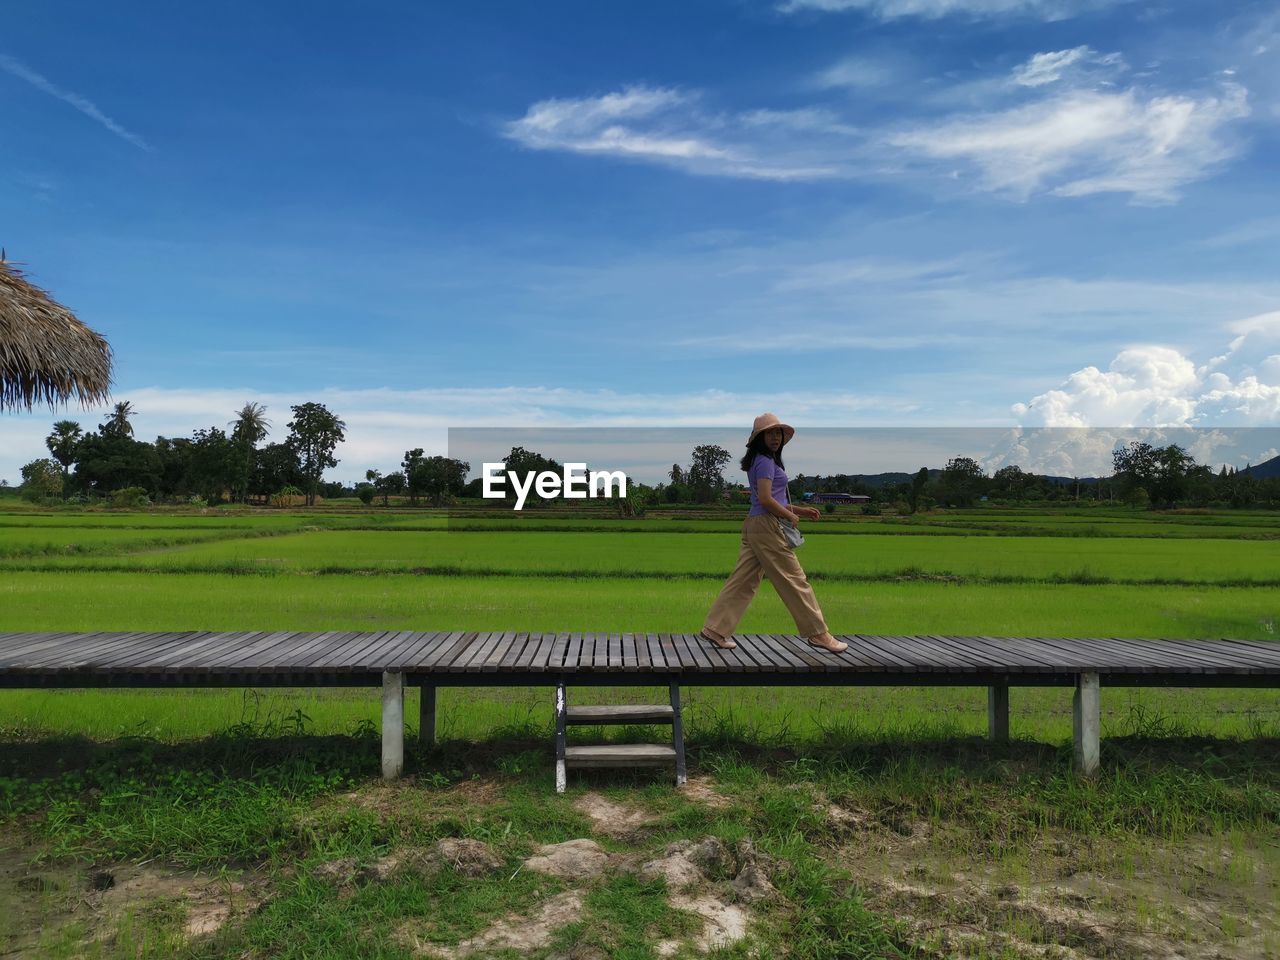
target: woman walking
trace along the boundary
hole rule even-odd
[[[783,530],[783,521],[795,525],[799,516],[818,521],[821,515],[815,507],[791,507],[781,453],[796,431],[769,412],[756,418],[740,468],[747,472],[752,506],[744,522],[739,559],[707,616],[700,635],[722,649],[735,649],[736,643],[730,638],[758,588],[763,576],[767,576],[794,619],[801,634],[807,637],[810,644],[837,653],[847,649],[847,644],[834,638],[829,632],[811,586]]]

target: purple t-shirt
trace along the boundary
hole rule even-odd
[[[750,491],[751,507],[747,516],[763,515],[769,512],[759,503],[757,485],[760,478],[772,478],[772,497],[781,504],[789,505],[787,486],[788,478],[783,469],[770,457],[757,453],[748,471],[748,483]]]

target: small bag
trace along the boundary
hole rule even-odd
[[[793,550],[804,544],[804,539],[803,535],[797,526],[787,521],[779,519],[783,534],[788,544]]]

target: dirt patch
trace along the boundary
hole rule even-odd
[[[0,939],[0,954],[24,956],[37,947],[42,937],[60,942],[58,931],[83,928],[85,950],[90,944],[110,942],[127,916],[165,911],[167,928],[188,939],[211,935],[228,923],[256,911],[268,894],[266,878],[248,870],[218,875],[156,865],[59,863],[31,865],[35,850],[14,847],[0,853],[0,910],[5,910],[9,939]]]
[[[575,809],[589,818],[595,831],[616,838],[628,837],[657,820],[656,816],[643,810],[614,802],[597,793],[589,792],[576,799],[573,805]]]
[[[746,935],[750,917],[745,909],[734,904],[727,903],[710,894],[695,895],[679,893],[671,896],[670,903],[676,908],[696,914],[704,920],[703,928],[694,938],[694,945],[701,953],[728,947],[743,939]],[[660,955],[670,956],[674,951],[663,953],[663,943],[658,948]]]
[[[840,828],[840,845],[831,858],[850,872],[874,910],[904,921],[909,938],[929,956],[988,955],[1065,960],[1176,958],[1180,960],[1264,960],[1280,935],[1273,904],[1280,881],[1275,860],[1260,844],[1253,854],[1224,838],[1198,838],[1181,843],[1131,838],[1111,842],[1047,833],[1025,848],[994,856],[973,850],[972,839],[958,827],[906,823],[847,806],[835,806],[827,822]]]
[[[260,881],[212,876],[148,865],[144,866],[123,865],[109,869],[114,882],[99,892],[96,906],[112,921],[118,921],[127,912],[154,903],[168,901],[180,904],[185,910],[184,931],[189,938],[216,932],[234,916],[248,915],[264,901],[264,889]]]
[[[466,877],[476,879],[487,875],[505,866],[502,858],[486,843],[466,838],[444,838],[430,848],[410,847],[400,848],[372,862],[362,864],[356,857],[346,857],[318,864],[311,871],[313,877],[343,887],[360,882],[385,882],[409,874],[430,876],[445,868],[451,869]]]
[[[610,865],[611,857],[595,841],[583,838],[542,846],[535,855],[524,861],[524,868],[536,872],[572,880],[587,880],[602,876]]]
[[[710,777],[690,777],[685,784],[679,788],[679,792],[687,798],[716,809],[727,809],[733,805],[733,800],[716,790],[714,783]]]
[[[402,928],[400,936],[403,943],[416,953],[423,956],[453,959],[505,950],[513,950],[525,953],[543,949],[549,946],[556,931],[581,919],[585,895],[582,890],[569,890],[552,897],[542,904],[540,908],[525,916],[514,916],[500,919],[480,934],[451,947],[426,942],[410,927]]]

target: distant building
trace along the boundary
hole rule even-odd
[[[841,492],[822,492],[818,493],[803,493],[803,500],[815,503],[855,504],[870,503],[872,498],[866,495],[857,495]]]

